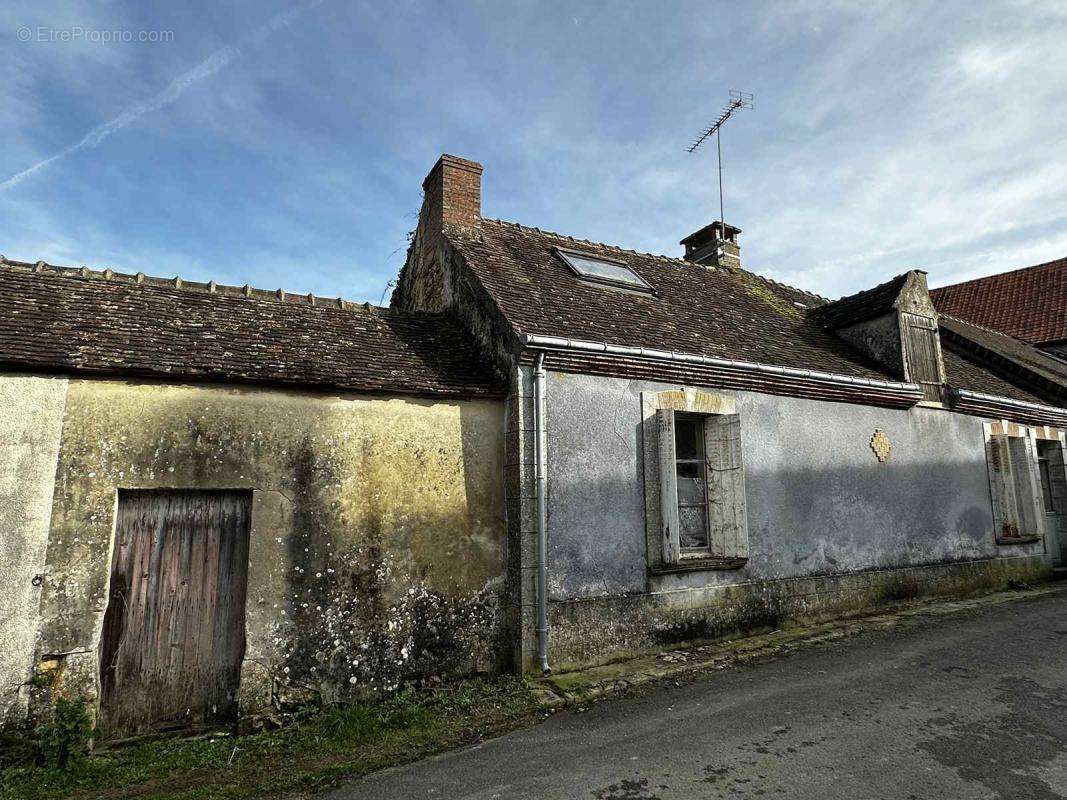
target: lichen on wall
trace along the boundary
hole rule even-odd
[[[42,653],[97,646],[106,595],[116,494],[120,488],[244,488],[253,490],[246,620],[247,647],[242,675],[242,711],[251,713],[396,686],[401,681],[495,668],[500,650],[499,594],[502,590],[504,534],[503,489],[503,406],[497,402],[358,397],[214,386],[183,386],[111,381],[72,381],[59,460],[43,612]]]

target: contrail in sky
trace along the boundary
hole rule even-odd
[[[324,0],[314,0],[278,14],[233,44],[222,48],[191,69],[176,78],[158,94],[127,109],[116,117],[93,128],[79,141],[1,182],[0,192],[8,190],[49,165],[82,151],[96,147],[108,137],[131,124],[144,115],[156,111],[173,103],[192,85],[213,75],[228,65],[242,54],[245,48],[259,44],[277,30],[286,26],[306,11],[320,4]]]

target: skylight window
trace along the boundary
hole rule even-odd
[[[624,263],[576,251],[556,248],[557,253],[578,276],[590,281],[645,292],[652,292],[652,287]]]

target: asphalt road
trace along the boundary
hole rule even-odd
[[[870,633],[800,651],[777,660],[704,676],[689,684],[659,687],[639,696],[603,702],[582,713],[561,713],[540,725],[463,750],[373,775],[333,792],[335,800],[410,798],[641,800],[685,798],[804,798],[859,800],[864,798],[1043,799],[1067,797],[1067,593],[928,619],[909,629]]]

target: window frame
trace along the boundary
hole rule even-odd
[[[654,291],[652,286],[631,266],[625,261],[578,250],[556,246],[553,251],[563,262],[581,281],[629,291],[645,295],[653,295]],[[584,272],[571,259],[572,257],[599,262],[624,269],[636,278],[636,283],[624,280],[591,274]]]
[[[679,519],[679,540],[682,535],[681,520],[683,508],[700,508],[702,513],[704,545],[696,547],[689,547],[679,544],[679,559],[709,557],[711,553],[708,486],[705,446],[706,424],[704,415],[693,412],[676,411],[674,431],[675,439],[675,464],[676,484],[680,485],[681,475],[680,464],[697,464],[703,499],[700,503],[683,502],[680,491],[678,494],[677,503]],[[682,420],[693,422],[696,427],[696,441],[698,445],[698,454],[696,458],[683,458],[678,455],[678,422],[680,416]]]
[[[648,571],[651,579],[663,573],[740,569],[747,563],[749,548],[740,419],[734,397],[690,389],[657,392],[642,392],[642,441]],[[706,547],[682,549],[680,536],[675,429],[675,412],[682,414],[695,414],[703,417],[703,447],[705,486],[705,519]],[[670,470],[662,467],[669,462]]]
[[[1043,541],[1047,533],[1046,512],[1042,489],[1042,484],[1037,442],[1051,437],[1032,428],[1005,420],[984,425],[986,454],[995,540],[998,545],[1028,544]]]

